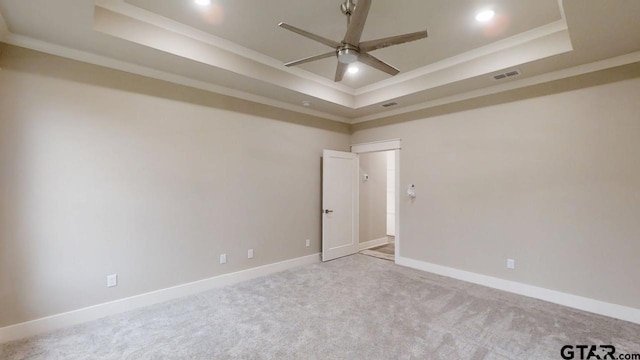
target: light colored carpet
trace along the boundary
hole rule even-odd
[[[0,359],[272,359],[559,359],[561,346],[568,344],[614,344],[620,352],[640,352],[640,326],[413,270],[400,267],[390,262],[360,255],[356,255],[329,262],[296,269],[103,319],[21,341],[0,345]]]

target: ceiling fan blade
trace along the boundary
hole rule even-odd
[[[395,45],[401,44],[418,40],[428,37],[428,33],[425,29],[425,31],[416,32],[402,35],[395,36],[379,39],[369,41],[361,42],[359,47],[362,52],[366,52],[384,48]]]
[[[336,56],[336,53],[337,52],[333,51],[328,53],[312,56],[297,60],[286,63],[284,65],[288,67],[295,66],[309,62],[322,59],[327,58],[334,56]]]
[[[336,73],[334,81],[336,82],[340,82],[343,78],[345,74],[348,67],[348,65],[340,62],[338,62]]]
[[[358,46],[361,38],[362,34],[368,15],[371,5],[371,0],[358,0],[354,11],[351,16],[349,25],[343,42],[354,46]]]
[[[359,61],[374,68],[394,76],[398,74],[399,70],[392,66],[373,56],[367,53],[360,53],[358,60]]]
[[[296,33],[303,36],[321,43],[333,48],[337,48],[342,45],[337,42],[309,32],[295,27],[282,22],[277,25],[280,27]]]

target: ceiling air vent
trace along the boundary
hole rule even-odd
[[[382,107],[386,107],[385,108],[397,105],[399,104],[396,102],[390,102],[388,103],[382,104]]]
[[[502,80],[507,78],[521,75],[523,73],[519,70],[513,70],[504,73],[493,75],[493,79],[496,80]]]

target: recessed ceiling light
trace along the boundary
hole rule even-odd
[[[355,74],[359,72],[359,68],[356,66],[350,66],[347,71],[351,74]]]
[[[211,0],[194,0],[194,2],[198,5],[203,6],[207,6],[211,4]]]
[[[487,22],[491,20],[494,17],[495,13],[493,10],[486,10],[478,13],[475,18],[478,22]]]

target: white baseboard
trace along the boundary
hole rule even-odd
[[[396,264],[440,275],[513,293],[593,313],[627,321],[633,323],[640,324],[640,309],[633,308],[579,296],[539,287],[470,272],[434,264],[397,256],[396,259]]]
[[[293,268],[321,262],[319,254],[315,254],[261,266],[180,285],[88,307],[0,328],[0,343],[11,341],[47,332],[135,309],[163,302],[177,298],[224,286],[230,285]]]
[[[358,250],[359,251],[383,245],[388,244],[388,237],[383,237],[385,238],[381,238],[359,243]]]

